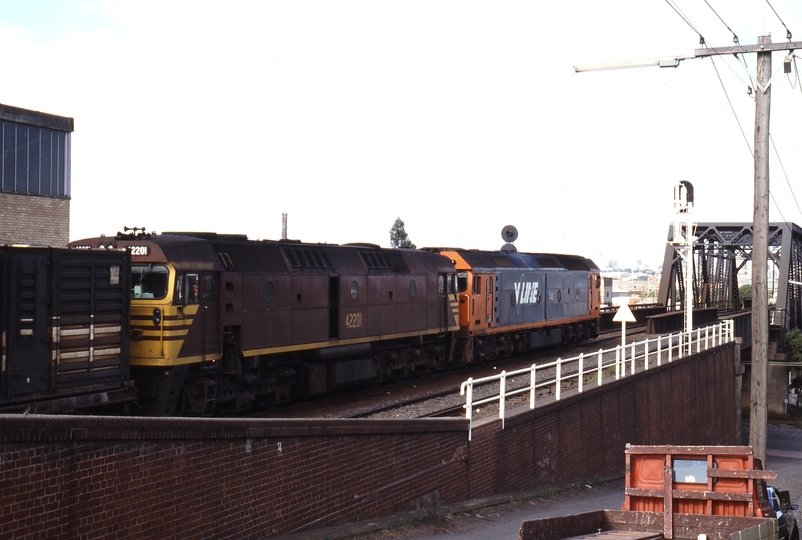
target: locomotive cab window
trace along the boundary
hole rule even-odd
[[[465,292],[468,287],[468,272],[458,272],[457,274],[458,288],[459,292]]]
[[[451,294],[457,294],[457,278],[456,274],[448,274],[448,293]]]
[[[204,277],[204,287],[203,291],[204,301],[205,304],[210,304],[215,303],[215,288],[216,290],[215,275],[205,274]]]
[[[176,276],[174,299],[174,303],[179,305],[192,304],[198,304],[201,292],[200,287],[199,274],[180,274]],[[213,294],[214,281],[212,280],[211,285]]]
[[[137,264],[132,265],[131,298],[136,299],[162,299],[166,297],[168,288],[169,278],[169,271],[167,267],[163,265],[145,264],[147,265]]]
[[[183,305],[184,299],[184,276],[185,275],[181,274],[176,276],[173,301],[174,304]]]
[[[196,274],[187,274],[186,278],[187,288],[187,292],[186,296],[187,300],[187,304],[198,304],[199,302],[200,289],[199,288],[199,276]]]

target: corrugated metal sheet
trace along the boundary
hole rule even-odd
[[[2,137],[2,155],[0,155],[0,191],[14,193],[62,198],[69,198],[71,190],[71,132],[63,131],[6,120],[0,120],[0,137]]]

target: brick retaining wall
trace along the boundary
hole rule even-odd
[[[467,419],[383,420],[266,420],[19,416],[0,416],[0,538],[256,538],[386,515],[397,512],[585,478],[623,469],[625,444],[736,444],[738,435],[735,365],[738,346],[732,345],[588,390],[580,397],[563,394],[563,401],[511,412],[502,431],[499,419],[475,422],[471,443],[467,439]]]
[[[412,508],[426,497],[442,502],[466,499],[465,490],[449,479],[464,476],[467,420],[240,420],[116,418],[104,417],[4,416],[0,420],[0,538],[261,538],[315,524],[352,521]]]
[[[469,454],[470,476],[469,497],[474,498],[550,485],[623,470],[625,444],[726,445],[739,443],[738,391],[735,366],[739,359],[739,348],[735,344],[713,349],[707,354],[684,358],[662,368],[639,372],[603,386],[590,385],[580,397],[576,392],[564,393],[561,401],[539,401],[534,412],[526,408],[509,411],[503,431],[499,419],[487,419],[475,423]]]

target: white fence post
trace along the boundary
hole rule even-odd
[[[635,343],[632,343],[631,350],[631,374],[634,375],[635,373],[636,354],[636,350]]]
[[[583,392],[584,374],[584,353],[580,353],[578,364],[578,392],[581,393]]]
[[[530,371],[530,409],[535,409],[536,393],[535,395],[536,387],[536,365],[532,364]]]
[[[658,367],[662,365],[662,337],[658,337],[657,342],[657,365]]]
[[[502,419],[502,429],[504,429],[505,421],[505,404],[506,382],[506,371],[503,370],[500,375],[499,392],[499,418]]]
[[[649,362],[649,340],[650,339],[646,338],[643,343],[644,344],[643,359],[643,364],[644,370],[648,370],[649,368],[648,364]]]
[[[556,383],[555,396],[557,401],[561,400],[560,399],[561,389],[561,377],[562,359],[558,358],[556,362],[556,370],[555,375]]]
[[[668,363],[671,363],[673,360],[672,356],[673,350],[673,333],[669,334],[668,351]]]
[[[469,376],[468,380],[462,383],[460,391],[460,395],[466,395],[466,402],[465,406],[466,412],[466,418],[469,419],[469,436],[468,440],[470,441],[472,432],[472,413],[473,391],[473,378]]]
[[[603,350],[599,349],[598,355],[597,366],[598,375],[597,376],[598,381],[597,386],[602,386],[603,368]]]

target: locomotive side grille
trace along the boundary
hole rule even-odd
[[[502,256],[488,255],[488,259],[497,267],[513,267],[513,264],[508,257]]]
[[[574,258],[561,257],[560,260],[566,269],[570,270],[587,271],[591,270],[588,264],[582,259]]]
[[[385,253],[379,252],[364,251],[359,253],[361,259],[368,270],[392,270],[395,268]]]
[[[563,268],[563,266],[559,263],[552,257],[536,257],[537,262],[543,268]]]
[[[292,269],[303,268],[334,268],[325,251],[316,249],[302,249],[294,248],[292,249],[284,248],[283,251]]]

